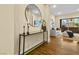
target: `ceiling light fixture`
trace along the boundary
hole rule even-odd
[[[53,8],[56,8],[56,5],[53,5]]]
[[[59,15],[61,15],[61,12],[56,13]]]
[[[78,9],[75,11],[79,11],[79,7]]]
[[[61,15],[61,12],[58,12],[57,15]]]

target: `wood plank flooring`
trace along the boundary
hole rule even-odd
[[[71,41],[63,39],[65,40],[61,39],[63,38],[49,37],[51,38],[51,42],[49,43],[45,43],[40,46],[28,54],[29,55],[78,55],[79,53],[79,44],[75,41]]]

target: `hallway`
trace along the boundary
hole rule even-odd
[[[57,39],[56,37],[51,37],[51,42],[49,43],[45,43],[40,46],[28,54],[29,55],[78,55],[79,53],[79,44],[77,44],[77,42],[66,40]]]

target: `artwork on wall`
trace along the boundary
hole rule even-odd
[[[34,26],[36,27],[40,27],[42,24],[41,20],[34,20]]]

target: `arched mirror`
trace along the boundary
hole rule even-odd
[[[25,17],[28,24],[27,25],[28,25],[28,31],[27,32],[29,32],[32,29],[32,31],[35,29],[35,31],[37,31],[35,28],[39,29],[39,30],[41,29],[43,22],[42,22],[43,20],[42,20],[42,15],[40,9],[35,4],[29,4],[29,5],[27,5],[27,7],[25,8]],[[34,27],[34,29],[32,29]],[[32,28],[30,29],[30,28]]]

